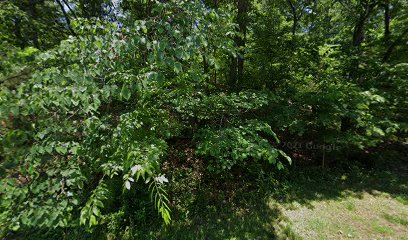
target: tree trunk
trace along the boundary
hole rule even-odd
[[[36,5],[38,3],[35,1],[30,1],[29,3],[28,10],[27,12],[29,13],[32,18],[32,19],[37,20],[38,17]],[[37,29],[33,28],[31,33],[30,35],[31,39],[33,42],[34,47],[38,49],[40,48],[38,33]]]
[[[375,8],[379,3],[379,1],[372,1],[374,2],[367,1],[363,7],[363,11],[360,14],[358,21],[357,21],[354,29],[353,38],[353,45],[357,47],[361,45],[364,41],[365,39],[364,26],[367,20],[369,19],[370,15]]]
[[[209,68],[207,60],[205,56],[203,56],[203,69],[205,74],[207,74],[209,70],[207,69]]]
[[[292,34],[293,35],[295,35],[297,29],[298,19],[298,18],[295,6],[293,4],[291,1],[292,0],[289,0],[288,3],[291,9],[291,10],[293,17]]]
[[[390,13],[390,4],[389,0],[385,0],[384,13],[384,37],[385,45],[387,46],[389,42],[391,32],[390,31],[390,18],[391,20]]]
[[[353,46],[357,47],[361,46],[361,45],[364,41],[365,37],[364,32],[364,25],[366,20],[365,16],[360,16],[360,17],[355,26],[353,36]]]
[[[235,89],[237,82],[237,58],[232,56],[231,58],[230,56],[230,65],[229,82],[229,86],[231,90],[235,90]]]
[[[405,35],[407,35],[408,33],[408,28],[406,29],[405,29],[403,33],[388,47],[386,51],[382,60],[383,62],[387,62],[391,56],[392,53],[396,46],[397,46],[403,42]]]
[[[355,24],[353,35],[353,38],[352,45],[357,48],[357,54],[361,54],[362,53],[360,47],[363,42],[364,42],[365,38],[365,25],[371,14],[379,2],[378,1],[374,1],[372,2],[368,1],[362,4],[364,4],[365,5],[361,6],[364,10],[359,13],[358,19]],[[349,76],[352,79],[358,79],[359,76],[358,71],[359,61],[357,57],[356,59],[352,61]]]
[[[237,21],[241,35],[235,38],[235,42],[237,46],[240,50],[244,49],[245,45],[246,35],[247,21],[248,23],[247,15],[249,4],[249,0],[237,0],[237,6],[238,12],[237,17]],[[238,89],[241,81],[242,81],[244,73],[244,52],[240,51],[237,58],[232,58],[231,62],[230,73],[231,83],[233,84],[232,89]]]
[[[20,23],[21,21],[19,17],[14,17],[14,29],[13,29],[16,40],[17,45],[21,48],[25,48],[27,46],[27,42],[25,38],[26,37],[23,37],[21,29],[21,25]]]

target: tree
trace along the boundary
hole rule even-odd
[[[406,142],[407,47],[408,3],[401,0],[349,0],[345,1],[329,0],[267,0],[263,1],[233,0],[179,1],[128,0],[116,1],[95,0],[15,1],[8,0],[0,3],[0,162],[0,237],[11,238],[38,233],[45,239],[44,231],[63,239],[73,232],[96,238],[109,233],[121,238],[125,231],[154,223],[158,226],[171,224],[171,219],[187,215],[171,188],[179,188],[178,179],[169,178],[169,167],[190,171],[191,159],[200,166],[199,180],[214,182],[215,186],[226,180],[235,181],[248,174],[250,188],[271,172],[284,169],[287,174],[294,173],[290,166],[293,155],[297,161],[308,159],[324,167],[340,163],[350,168],[356,165],[354,155],[374,154],[378,145]],[[292,150],[284,142],[311,143],[321,146],[336,146],[329,156],[325,148]]]

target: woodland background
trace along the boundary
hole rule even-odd
[[[215,0],[209,1],[160,0],[88,0],[2,0],[0,7],[0,238],[11,239],[258,239],[338,238],[359,236],[364,238],[385,237],[400,239],[407,237],[408,201],[407,173],[408,61],[408,0]],[[327,225],[322,217],[338,210],[326,208],[338,203],[357,217],[368,213],[381,215],[382,222],[355,219],[357,228],[343,227],[349,220],[339,213],[339,223]],[[366,209],[365,196],[374,199],[379,209]],[[301,230],[309,220],[304,218],[312,208],[317,220]]]

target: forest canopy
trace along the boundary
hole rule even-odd
[[[122,229],[149,219],[164,225],[171,224],[177,198],[173,193],[172,183],[182,182],[169,169],[194,168],[185,164],[195,158],[201,167],[199,172],[212,181],[222,182],[226,178],[235,179],[243,174],[258,175],[264,172],[285,172],[294,175],[293,165],[352,166],[390,145],[406,145],[408,125],[408,0],[265,0],[261,1],[243,0],[115,0],[2,0],[0,7],[0,239],[54,228],[55,235],[62,236],[68,228],[91,233],[113,220],[121,222]]]

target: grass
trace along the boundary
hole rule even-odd
[[[393,235],[394,232],[392,228],[384,225],[380,225],[376,223],[374,224],[373,224],[372,228],[374,231],[383,235],[389,235],[387,236]]]
[[[408,226],[408,220],[405,219],[408,219],[401,216],[395,215],[384,214],[384,220],[385,218],[388,222],[401,225],[404,226]]]
[[[375,196],[365,192],[362,196],[356,197],[349,197],[345,200],[341,199],[327,200],[317,200],[310,203],[313,207],[303,205],[297,209],[293,210],[284,210],[283,213],[291,220],[294,231],[305,239],[316,239],[320,238],[325,239],[341,239],[342,237],[353,238],[357,238],[376,239],[381,238],[402,239],[407,236],[406,218],[402,218],[402,214],[408,214],[408,208],[391,197],[385,195]],[[353,206],[354,210],[350,211],[344,208],[345,204],[347,207],[350,199],[354,199]],[[401,214],[401,216],[396,216],[396,214]]]
[[[354,203],[352,199],[349,199],[349,200],[344,203],[346,204],[344,204],[346,209],[350,211],[354,211],[355,209],[356,208]]]
[[[408,195],[401,194],[401,195],[395,197],[396,200],[405,205],[408,205]]]
[[[408,239],[408,208],[405,201],[408,185],[408,174],[395,169],[382,167],[382,169],[365,170],[356,168],[348,172],[310,170],[297,178],[302,180],[292,179],[290,191],[286,194],[281,202],[282,212],[290,221],[294,232],[304,239],[342,239],[351,238],[374,239]]]

